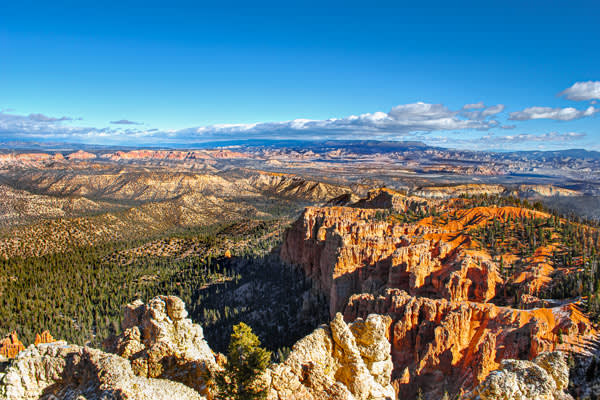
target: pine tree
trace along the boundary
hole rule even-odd
[[[215,398],[225,400],[246,400],[265,399],[267,393],[260,380],[260,376],[270,363],[271,356],[270,352],[260,347],[261,343],[257,336],[254,334],[249,326],[242,322],[234,327],[230,339],[228,350],[227,361],[223,370],[216,373],[214,379],[217,391]]]

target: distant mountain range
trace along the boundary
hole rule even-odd
[[[492,151],[477,151],[466,149],[455,149],[431,146],[419,141],[388,141],[366,140],[329,140],[323,141],[305,140],[255,140],[241,140],[219,141],[180,145],[160,146],[124,146],[76,143],[20,141],[8,141],[0,142],[0,151],[50,151],[65,152],[81,150],[96,152],[142,149],[202,149],[226,147],[232,147],[249,149],[286,149],[296,151],[311,151],[318,154],[338,150],[364,155],[373,154],[385,154],[399,152],[432,150],[454,152],[465,154],[492,155],[501,159],[511,159],[549,161],[568,158],[587,160],[600,160],[600,152],[581,149],[573,149],[546,151],[510,151],[506,152]]]

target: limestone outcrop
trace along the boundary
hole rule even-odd
[[[108,340],[105,347],[110,351],[130,360],[133,372],[139,376],[151,378],[163,378],[183,383],[201,393],[206,393],[207,389],[204,374],[208,368],[216,368],[215,356],[205,340],[201,326],[193,323],[188,317],[184,302],[176,296],[157,296],[145,304],[138,300],[123,307],[122,334],[112,340]]]
[[[128,360],[116,355],[85,347],[68,345],[64,342],[56,342],[49,344],[32,345],[12,360],[6,371],[0,375],[0,399],[11,400],[36,400],[40,399],[79,400],[119,399],[126,400],[204,400],[202,396],[192,389],[180,383],[162,379],[145,378],[135,375]]]
[[[397,398],[390,381],[393,366],[390,354],[390,344],[386,336],[391,322],[391,318],[378,315],[370,315],[363,320],[359,319],[350,324],[345,323],[341,314],[337,314],[330,324],[318,329],[295,344],[291,353],[284,363],[275,365],[268,370],[265,376],[269,390],[268,400],[330,400],[368,400],[391,400]]]
[[[476,389],[462,397],[462,400],[502,400],[506,399],[519,400],[570,400],[574,399],[566,392],[569,381],[569,369],[564,354],[558,352],[542,353],[532,361],[522,360],[503,360],[500,369],[492,372],[487,377]]]

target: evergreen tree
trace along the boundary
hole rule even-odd
[[[216,386],[217,393],[215,397],[222,400],[244,400],[265,399],[267,393],[260,380],[260,376],[268,366],[270,362],[271,356],[270,352],[260,347],[261,343],[257,336],[254,334],[249,326],[242,322],[233,327],[233,332],[231,335],[228,350],[227,361],[223,370],[216,373],[214,379]]]

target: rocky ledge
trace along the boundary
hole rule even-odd
[[[61,341],[45,344],[32,345],[17,355],[0,376],[0,399],[15,400],[51,399],[72,400],[116,399],[146,400],[155,399],[189,400],[210,398],[209,388],[204,379],[206,369],[221,368],[203,336],[202,328],[188,319],[183,300],[173,296],[158,296],[144,305],[140,300],[125,306],[122,325],[123,333],[106,341],[106,351],[68,344]],[[388,335],[391,318],[379,315],[371,315],[347,324],[339,313],[333,320],[297,342],[284,363],[272,365],[262,376],[266,384],[268,400],[318,399],[345,400],[391,400],[397,397],[391,384],[392,362]]]
[[[558,352],[542,353],[532,361],[511,359],[502,361],[501,368],[489,374],[487,378],[473,391],[463,396],[460,400],[495,400],[500,399],[523,400],[574,400],[566,391],[569,381],[569,369],[563,353]]]

